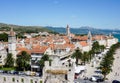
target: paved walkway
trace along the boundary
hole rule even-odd
[[[108,81],[112,83],[113,80],[119,80],[120,82],[120,49],[117,49],[115,54],[114,55],[114,60],[113,64],[112,71],[108,76],[107,74]],[[87,73],[86,71],[85,76],[89,78],[91,77],[91,76],[96,74],[96,75],[98,74],[94,72],[98,69],[96,67],[100,66],[99,65],[99,63],[97,64],[93,67],[92,68],[91,64],[86,64]]]
[[[119,80],[120,82],[120,48],[118,49],[117,49],[115,54],[114,55],[114,63],[113,61],[112,73],[111,71],[109,75],[107,75],[108,80],[107,81],[108,83],[112,83],[113,80]],[[96,75],[98,74],[94,72],[96,71],[98,66],[99,66],[100,62],[99,62],[93,67],[92,68],[92,63],[88,64],[86,64],[86,67],[87,71],[84,75],[84,77],[82,78],[80,79],[82,79],[85,77],[86,77],[90,78],[92,75]],[[99,75],[100,75],[100,74],[99,73]]]
[[[97,67],[99,67],[100,62],[101,61],[97,62],[96,63],[93,67],[92,64],[94,63],[91,62],[90,64],[86,64],[87,73],[86,71],[85,76],[89,78],[93,75],[100,75],[100,73],[96,73],[95,71],[98,71]]]
[[[120,81],[120,49],[117,49],[115,54],[114,55],[114,61],[112,69],[112,71],[107,77],[109,81],[118,80]]]

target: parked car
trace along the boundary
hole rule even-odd
[[[112,83],[120,83],[120,81],[116,80],[113,80]]]
[[[14,70],[12,70],[11,69],[10,74],[14,74]]]
[[[40,76],[40,73],[37,73],[36,71],[35,76]]]
[[[103,82],[104,80],[105,79],[101,76],[97,75],[93,75],[89,80],[93,82]]]
[[[7,71],[7,74],[11,74],[11,71]]]
[[[31,76],[35,76],[36,74],[36,72],[31,72]]]
[[[14,75],[18,74],[18,71],[14,71],[13,73]]]
[[[0,73],[3,73],[3,70],[0,70]]]
[[[27,71],[26,70],[25,75],[30,76],[31,75],[31,71]]]
[[[7,71],[5,70],[2,71],[4,72],[2,73],[7,74]]]
[[[19,71],[18,74],[21,75],[25,75],[25,73],[21,71]]]

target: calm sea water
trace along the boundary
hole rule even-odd
[[[115,31],[111,30],[106,30],[96,29],[92,29],[90,30],[92,34],[102,34],[109,35],[111,32],[113,36],[119,39],[119,43],[120,41],[120,30],[113,30]],[[83,27],[83,29],[77,28],[71,28],[70,31],[71,33],[76,34],[88,34],[89,29],[88,31],[88,29],[84,29]],[[50,29],[56,32],[61,33],[66,33],[66,28],[54,28],[48,27],[48,29]],[[114,32],[114,33],[113,34],[113,32]]]
[[[120,34],[113,34],[113,36],[119,39],[119,43],[120,41]]]

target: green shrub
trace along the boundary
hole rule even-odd
[[[42,83],[42,80],[40,80],[40,83]]]
[[[22,77],[21,82],[24,82],[24,79]]]
[[[33,80],[31,78],[30,83],[33,83]]]
[[[15,82],[15,78],[12,78],[12,81]]]
[[[4,77],[4,81],[6,81],[6,77]]]

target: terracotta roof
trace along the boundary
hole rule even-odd
[[[70,41],[67,36],[63,36],[63,38],[66,42],[67,43],[71,42]]]
[[[29,54],[31,54],[31,51],[28,49],[24,47],[20,47],[15,49],[19,52],[18,53],[17,55],[20,55],[22,51],[25,51]]]
[[[83,47],[88,45],[86,41],[80,41],[80,45],[84,46]]]
[[[45,53],[45,52],[48,47],[46,46],[37,46],[33,48],[32,47],[31,53]]]
[[[64,46],[74,49],[72,48],[75,48],[75,45],[73,44],[65,43]]]
[[[99,40],[107,38],[103,35],[96,35],[92,38],[95,40]]]
[[[64,49],[68,48],[73,49],[75,48],[75,45],[73,44],[66,43],[64,44],[50,44],[49,46],[52,50],[59,49]]]
[[[88,39],[87,35],[85,36],[76,36],[72,39],[77,39],[82,41],[86,41]]]

